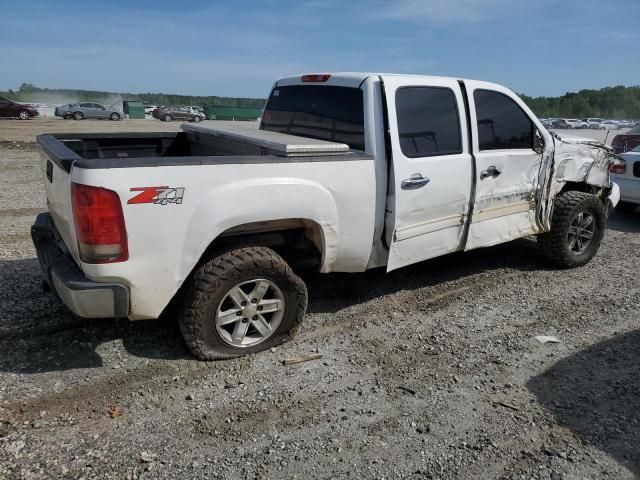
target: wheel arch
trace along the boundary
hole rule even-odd
[[[283,218],[265,221],[249,222],[231,227],[222,232],[209,244],[200,257],[196,265],[200,264],[208,258],[222,251],[249,246],[262,246],[272,248],[289,263],[295,266],[297,262],[319,270],[323,264],[326,240],[322,226],[316,221],[305,218]],[[296,252],[302,255],[306,253],[313,257],[312,262],[299,262],[300,258],[296,258]]]
[[[305,218],[283,218],[264,221],[243,223],[226,229],[213,239],[204,249],[166,306],[163,311],[177,307],[189,284],[189,280],[201,266],[213,257],[235,249],[246,247],[264,247],[271,248],[296,270],[300,269],[316,271],[322,271],[325,260],[325,246],[326,238],[324,229],[317,221]]]

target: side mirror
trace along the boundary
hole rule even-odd
[[[533,139],[533,149],[536,153],[541,154],[544,152],[545,146],[544,138],[542,136],[539,130],[536,128],[534,132]]]

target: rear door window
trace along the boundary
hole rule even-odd
[[[274,88],[267,102],[262,118],[261,129],[312,138],[348,144],[351,149],[364,150],[364,106],[362,89],[349,87],[310,85],[293,85]]]
[[[402,153],[408,157],[422,157],[462,153],[460,123],[456,100],[454,93],[451,89],[440,87],[404,87],[396,91],[396,107],[399,137]]]
[[[474,90],[474,101],[476,110],[479,146],[479,150],[516,149],[533,149],[534,126],[531,120],[519,106],[511,99],[502,93],[486,90]]]

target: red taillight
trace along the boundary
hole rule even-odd
[[[309,75],[305,75],[301,76],[302,82],[325,82],[330,79],[331,75],[329,74],[307,74]]]
[[[626,162],[623,160],[617,160],[617,163],[611,165],[609,168],[610,173],[619,174],[625,174],[626,172]]]
[[[126,261],[128,257],[128,245],[123,213],[119,196],[116,192],[98,187],[72,183],[71,189],[72,207],[80,257],[83,262],[90,263],[109,263]]]

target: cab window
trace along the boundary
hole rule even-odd
[[[479,150],[518,149],[533,149],[534,127],[533,123],[521,108],[510,98],[502,93],[486,90],[474,90],[474,101],[476,110],[479,146]]]

